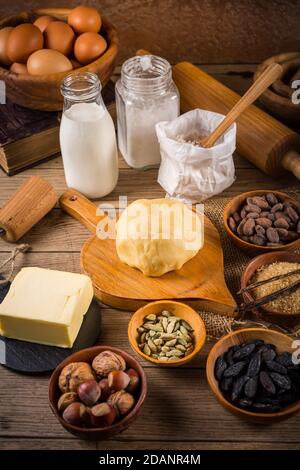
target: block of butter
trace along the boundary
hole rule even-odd
[[[93,297],[93,290],[92,283],[89,277],[85,275],[31,267],[21,269],[11,284],[8,294],[0,305],[0,335],[11,338],[37,343],[69,348],[73,345],[81,326],[84,316],[88,309]]]

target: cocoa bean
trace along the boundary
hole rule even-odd
[[[237,232],[240,237],[244,236],[243,235],[243,228],[247,220],[248,219],[243,219],[240,223],[237,228]]]
[[[261,212],[261,208],[258,206],[254,204],[247,204],[244,208],[246,212],[255,212],[259,213]]]
[[[246,217],[246,218],[250,218],[255,219],[260,217],[260,214],[256,212],[249,212]]]
[[[255,223],[254,219],[247,219],[246,222],[243,227],[243,233],[245,236],[249,236],[253,235],[255,226]]]
[[[265,236],[257,235],[258,234],[254,235],[249,238],[250,242],[259,246],[263,246],[266,245],[266,240]]]
[[[269,227],[266,232],[266,235],[268,239],[272,244],[279,243],[280,239],[279,240],[279,235],[275,229],[273,227]]]
[[[278,203],[274,205],[271,209],[271,213],[274,213],[278,211],[282,211],[283,209],[283,205],[282,203]]]
[[[229,217],[228,221],[228,225],[231,230],[235,233],[237,229],[237,226],[235,221],[233,217]]]
[[[277,228],[277,232],[279,236],[279,238],[283,241],[285,241],[286,237],[288,237],[288,230],[283,228]]]
[[[240,213],[241,218],[244,219],[246,217],[247,213],[247,212],[244,207],[243,207]]]
[[[297,225],[297,229],[296,230],[297,234],[300,234],[300,220],[299,220]]]
[[[255,219],[256,224],[261,226],[265,229],[266,229],[272,226],[272,221],[267,218],[260,218],[262,217]]]
[[[256,225],[255,228],[256,234],[262,236],[266,235],[265,234],[265,229],[260,225]]]
[[[240,215],[236,210],[232,215],[232,216],[236,223],[238,225],[241,221],[242,220]]]
[[[292,221],[296,223],[297,221],[298,223],[299,217],[299,216],[296,211],[293,207],[287,207],[285,211],[285,212]]]
[[[260,217],[269,217],[267,216],[271,213],[268,211],[263,211],[260,213]]]
[[[267,193],[266,195],[266,199],[268,203],[272,206],[276,205],[278,202],[278,200],[276,196],[272,193]]]
[[[280,211],[279,211],[274,214],[275,216],[275,218],[276,220],[280,218],[284,218],[289,224],[291,221],[291,220],[284,212]]]
[[[261,208],[262,209],[269,209],[270,207],[268,203],[264,198],[265,197],[256,196],[255,197],[251,197],[247,198],[247,204],[250,205],[255,205]]]
[[[275,214],[271,213],[270,212],[267,216],[267,218],[273,222],[275,219]]]
[[[273,227],[287,229],[289,228],[289,224],[285,219],[281,217],[276,220],[275,221],[273,225],[275,226]]]

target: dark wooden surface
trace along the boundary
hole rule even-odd
[[[223,409],[210,392],[205,376],[205,360],[211,343],[207,343],[201,354],[192,362],[180,368],[171,369],[155,367],[143,361],[149,384],[149,390],[142,413],[132,427],[114,439],[104,442],[93,443],[78,440],[69,434],[61,427],[52,414],[48,405],[48,376],[32,377],[18,374],[0,367],[0,449],[146,449],[298,449],[300,445],[300,414],[284,422],[267,427],[247,423],[233,416]],[[86,229],[56,208],[21,240],[32,245],[32,251],[18,258],[15,271],[22,266],[38,266],[79,272],[79,253],[83,242],[89,235]],[[120,159],[120,177],[118,187],[105,200],[117,205],[119,194],[127,194],[131,200],[141,197],[157,197],[165,195],[156,181],[156,171],[138,172],[128,168]],[[242,158],[235,155],[237,180],[223,195],[231,195],[255,188],[300,188],[300,182],[289,176],[276,180],[267,177]],[[59,157],[35,168],[10,178],[0,171],[0,207],[27,176],[37,174],[47,178],[60,194],[65,187],[61,158]],[[131,313],[114,310],[103,306],[101,343],[119,347],[132,353],[127,337],[127,327]],[[210,66],[204,68],[237,91],[242,92],[250,85],[250,73],[255,66],[246,64],[233,66]],[[0,264],[8,255],[12,246],[0,240]]]
[[[96,6],[118,27],[121,43],[120,61],[134,54],[137,48],[145,48],[163,56],[174,62],[181,60],[188,60],[198,64],[255,63],[280,52],[286,52],[300,49],[300,31],[299,24],[300,0],[135,0],[65,0],[61,2],[57,0],[15,0],[11,2],[0,0],[0,16],[19,12],[20,10],[43,7],[71,6],[85,3]]]

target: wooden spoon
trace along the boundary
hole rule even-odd
[[[228,113],[224,119],[210,135],[198,140],[198,144],[203,147],[208,148],[212,147],[215,143],[236,120],[267,88],[282,75],[282,66],[277,63],[273,63],[266,68],[266,69],[258,79],[253,84],[236,104]]]

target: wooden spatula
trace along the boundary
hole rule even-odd
[[[215,143],[226,131],[247,108],[277,79],[282,75],[282,66],[277,63],[272,63],[264,72],[253,84],[249,89],[230,111],[228,113],[224,119],[210,135],[198,140],[198,144],[203,147],[208,148],[212,147]]]

